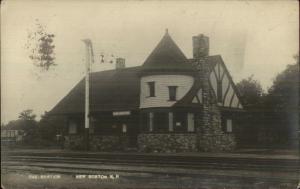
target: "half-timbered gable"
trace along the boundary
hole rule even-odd
[[[212,67],[209,77],[210,84],[213,90],[213,92],[217,100],[218,104],[219,105],[228,108],[234,108],[243,109],[242,103],[241,102],[239,98],[238,92],[232,79],[230,74],[227,69],[221,57],[222,56],[216,56],[213,58],[217,60],[216,61]]]

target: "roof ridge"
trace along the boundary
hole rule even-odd
[[[95,72],[91,72],[91,74],[94,74],[101,73],[114,71],[125,70],[136,68],[143,67],[141,65],[139,66],[126,67],[118,70],[115,69],[105,70]]]
[[[219,54],[214,54],[216,55],[210,55],[205,58],[221,57],[223,57]],[[188,58],[188,60],[194,60],[198,58],[196,58]]]

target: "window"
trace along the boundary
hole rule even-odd
[[[149,132],[150,130],[150,117],[148,112],[144,112],[140,115],[142,116],[141,118],[141,122],[142,124],[140,126],[140,130],[143,132]]]
[[[95,117],[90,116],[92,117],[90,119],[89,132],[90,134],[94,134],[95,130],[95,127],[96,121]]]
[[[177,132],[186,132],[187,130],[187,114],[183,112],[175,112],[174,115],[174,131]]]
[[[149,92],[149,97],[155,97],[155,82],[148,82]]]
[[[122,124],[122,132],[125,133],[127,132],[127,125],[126,124]]]
[[[76,134],[77,132],[77,126],[75,122],[74,121],[70,121],[69,126],[69,134]]]
[[[187,128],[188,132],[194,132],[194,114],[192,113],[188,113],[188,130]]]
[[[233,132],[233,124],[232,119],[222,118],[222,123],[221,121],[223,130],[225,133],[229,133]]]
[[[14,131],[13,130],[9,130],[8,133],[9,133],[8,136],[10,137],[14,137]]]
[[[227,119],[226,122],[226,132],[227,132],[231,133],[232,131],[232,120],[231,119]]]
[[[169,126],[168,121],[169,117],[167,112],[156,112],[154,113],[154,117],[153,122],[154,120],[153,126],[154,126],[153,130],[156,132],[167,132],[169,130]]]
[[[170,86],[168,87],[169,89],[169,100],[172,101],[176,101],[176,94],[177,86]]]

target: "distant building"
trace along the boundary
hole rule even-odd
[[[98,72],[91,74],[90,105],[91,126],[90,131],[90,144],[91,150],[104,150],[125,149],[129,147],[135,147],[142,151],[176,152],[183,151],[221,151],[235,149],[236,141],[234,131],[239,126],[236,118],[240,115],[243,110],[235,85],[220,55],[209,56],[209,38],[203,35],[193,36],[193,58],[189,59],[185,56],[167,32],[145,61],[142,66],[125,68],[125,59],[117,59],[116,69]],[[51,115],[62,115],[66,117],[69,132],[65,141],[67,148],[79,148],[83,146],[85,83],[83,78],[51,111]]]
[[[13,127],[1,127],[1,143],[4,144],[15,144],[23,141],[25,133],[21,128]]]

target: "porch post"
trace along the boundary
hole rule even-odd
[[[174,128],[173,130],[173,112],[169,112],[168,114],[168,118],[169,130],[171,132],[173,132]]]
[[[149,112],[149,131],[152,132],[153,130],[153,118],[154,116],[153,112]]]

